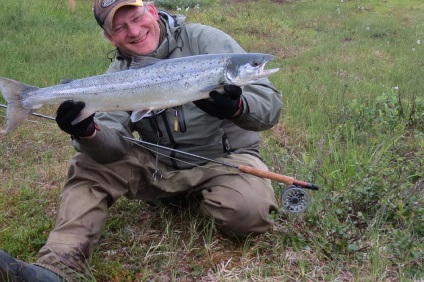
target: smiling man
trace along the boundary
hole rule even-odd
[[[187,206],[195,212],[213,219],[218,230],[228,236],[241,238],[266,232],[272,227],[268,215],[278,209],[272,186],[269,180],[225,170],[211,169],[217,166],[201,159],[184,159],[170,151],[163,151],[159,154],[129,143],[124,137],[131,137],[134,131],[146,141],[235,165],[244,165],[267,169],[260,157],[258,132],[269,129],[279,122],[282,107],[281,96],[266,77],[242,88],[232,85],[225,85],[224,93],[210,92],[211,98],[156,112],[148,117],[133,123],[128,112],[98,113],[76,124],[71,123],[86,105],[78,101],[67,101],[61,104],[57,111],[56,121],[59,127],[72,138],[73,145],[78,152],[71,162],[68,174],[68,179],[63,188],[57,222],[35,264],[30,264],[19,260],[0,250],[0,279],[8,281],[79,281],[84,275],[93,252],[100,239],[106,223],[109,208],[121,197],[143,200],[151,204]],[[185,17],[156,9],[152,3],[139,0],[97,0],[94,4],[94,15],[105,36],[115,48],[116,55],[107,72],[126,71],[139,56],[146,56],[162,59],[217,53],[240,53],[245,52],[236,41],[221,30],[200,24],[185,24]]]

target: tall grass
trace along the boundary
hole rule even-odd
[[[424,197],[423,170],[424,144],[423,125],[424,99],[422,95],[424,66],[424,5],[421,0],[381,0],[263,1],[224,1],[218,5],[201,5],[187,9],[167,4],[167,8],[187,15],[189,21],[213,25],[234,36],[247,51],[272,53],[277,57],[269,67],[281,67],[281,72],[271,77],[272,83],[283,92],[284,111],[280,124],[262,135],[262,154],[271,170],[319,184],[322,189],[310,193],[311,205],[304,214],[290,214],[282,210],[272,218],[276,223],[271,233],[241,241],[232,241],[216,232],[212,222],[184,211],[149,206],[143,203],[121,199],[112,207],[104,235],[91,265],[91,280],[104,281],[410,281],[423,279]],[[78,78],[102,73],[109,63],[107,54],[112,49],[103,37],[93,18],[89,1],[80,1],[73,12],[67,9],[67,1],[1,1],[0,32],[0,75],[38,86],[57,84],[61,78]],[[0,151],[0,248],[22,259],[34,261],[54,224],[60,191],[66,176],[67,163],[74,153],[67,139],[52,122],[34,118],[9,135],[1,136]],[[284,187],[274,182],[274,187],[279,197]],[[47,107],[42,113],[54,115],[54,108]]]

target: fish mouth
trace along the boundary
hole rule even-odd
[[[258,74],[258,77],[266,77],[278,72],[281,69],[279,68],[273,68],[275,69],[262,70],[260,74]]]
[[[266,77],[278,72],[281,69],[279,68],[269,69],[265,69],[266,65],[269,62],[267,61],[266,61],[262,63],[259,69],[257,76],[259,78]]]

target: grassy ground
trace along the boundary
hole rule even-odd
[[[420,0],[345,0],[261,1],[224,1],[222,5],[208,5],[177,11],[187,15],[190,22],[200,22],[221,28],[236,38],[247,51],[272,53],[277,57],[270,67],[280,66],[281,72],[270,79],[284,94],[284,113],[278,126],[262,134],[262,153],[271,170],[319,184],[322,188],[316,192],[310,192],[311,205],[305,214],[290,214],[283,211],[276,217],[273,232],[243,241],[231,241],[215,231],[213,222],[171,209],[154,208],[141,202],[132,202],[122,199],[112,207],[105,233],[90,269],[93,281],[410,281],[424,279],[423,265],[424,209],[423,159],[424,65],[424,3]],[[109,62],[107,55],[111,49],[93,20],[89,1],[78,1],[74,12],[67,9],[67,1],[52,0],[12,1],[1,0],[0,32],[0,75],[38,86],[57,84],[61,78],[78,78],[103,73]],[[54,224],[60,190],[65,179],[68,161],[74,153],[69,141],[51,121],[33,118],[12,134],[0,137],[0,248],[24,260],[35,261],[38,249],[42,246]],[[43,114],[54,115],[54,107],[41,109]],[[274,183],[278,197],[284,187]],[[4,125],[4,112],[0,119]]]

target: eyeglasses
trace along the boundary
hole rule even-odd
[[[146,5],[145,7],[144,5],[143,10],[140,14],[134,16],[129,22],[129,23],[122,24],[115,26],[113,26],[111,32],[113,35],[117,35],[124,34],[128,29],[128,25],[135,25],[139,24],[143,21],[144,15],[145,15],[147,10]]]

